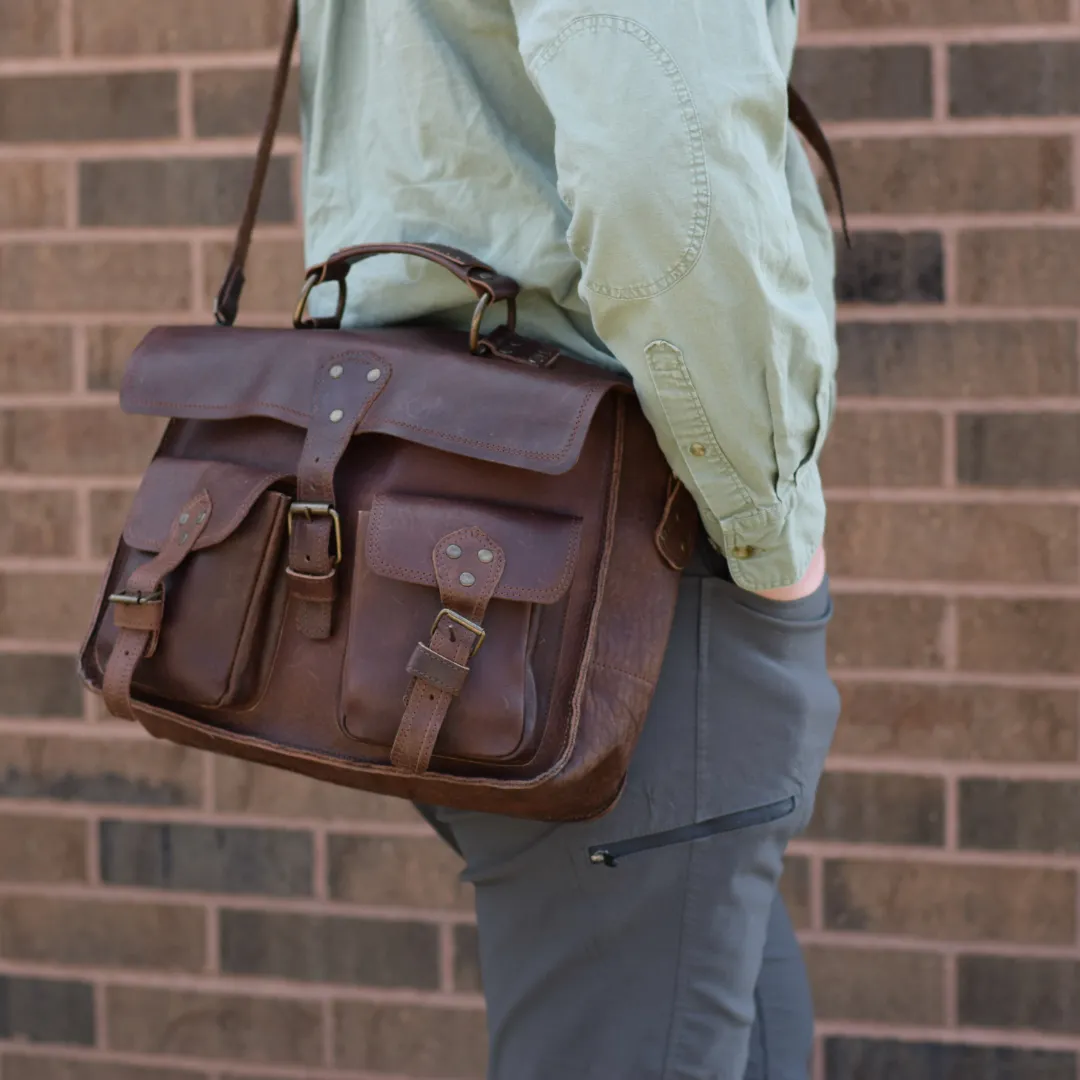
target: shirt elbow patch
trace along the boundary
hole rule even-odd
[[[590,291],[615,299],[642,299],[668,290],[691,271],[701,255],[709,223],[710,195],[702,128],[688,84],[671,54],[646,27],[632,19],[607,15],[576,17],[530,59],[529,72],[557,116],[580,113],[582,101],[596,101],[596,73],[623,73],[609,85],[612,99],[620,101],[620,111],[607,114],[605,161],[598,161],[589,124],[561,126],[558,155],[561,188],[568,190],[578,214],[595,215],[594,205],[616,208],[614,218],[596,226],[604,251],[591,260],[588,236],[574,235],[578,226],[587,234],[590,224],[574,221],[568,238],[576,256],[585,263],[584,284]],[[628,44],[646,63],[634,63]]]

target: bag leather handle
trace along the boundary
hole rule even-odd
[[[453,273],[476,293],[480,301],[473,323],[473,344],[475,349],[480,317],[491,303],[505,300],[511,305],[508,326],[513,327],[514,300],[519,290],[517,283],[464,252],[438,244],[393,243],[389,244],[364,244],[343,249],[318,266],[311,268],[294,324],[308,326],[339,325],[344,310],[345,290],[344,280],[350,266],[361,260],[383,253],[410,254],[429,259]],[[232,257],[215,301],[214,316],[219,325],[230,326],[235,322],[245,281],[244,271],[268,170],[275,136],[279,126],[292,57],[299,26],[299,0],[291,5],[276,68],[269,107],[261,134],[245,209],[238,227]],[[803,135],[821,158],[837,196],[844,236],[850,247],[846,215],[838,170],[828,140],[807,104],[789,83],[788,108],[790,121]],[[302,320],[308,295],[315,284],[335,280],[339,285],[339,304],[336,324],[331,320]]]

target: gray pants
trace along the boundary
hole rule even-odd
[[[482,971],[490,1034],[490,1080],[807,1080],[812,1020],[805,970],[777,888],[786,842],[806,824],[838,716],[838,696],[825,667],[825,631],[831,612],[827,583],[813,596],[790,603],[770,602],[738,590],[705,555],[684,576],[664,669],[622,799],[610,814],[589,823],[553,825],[439,808],[422,810],[465,859],[464,878],[475,885]]]

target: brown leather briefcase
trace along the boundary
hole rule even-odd
[[[628,381],[513,334],[516,283],[459,251],[436,245],[390,244],[349,247],[308,272],[293,331],[233,328],[250,237],[280,109],[296,27],[293,10],[235,256],[218,299],[218,326],[159,328],[148,334],[130,361],[119,396],[124,412],[169,417],[165,434],[136,494],[103,587],[81,657],[82,676],[114,715],[137,721],[158,737],[307,774],[327,781],[430,803],[551,820],[583,819],[603,813],[617,798],[658,677],[673,614],[678,581],[698,534],[697,509],[668,469]],[[478,298],[471,332],[395,327],[352,332],[339,329],[350,265],[389,252],[430,259],[460,279]],[[305,302],[314,285],[336,282],[340,300],[335,318],[309,319]],[[506,303],[507,324],[487,334],[480,324],[489,305]]]

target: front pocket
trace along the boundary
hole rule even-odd
[[[592,846],[587,850],[591,864],[616,868],[619,859],[654,849],[672,846],[707,838],[714,835],[750,828],[778,821],[793,814],[797,804],[796,798],[792,796],[766,805],[725,814],[692,824],[619,842]]]
[[[255,699],[266,674],[268,643],[275,640],[285,590],[275,589],[290,497],[273,487],[288,479],[282,474],[216,462],[160,458],[152,462],[131,506],[109,591],[120,595],[132,573],[163,549],[180,509],[201,489],[208,493],[212,506],[210,521],[193,546],[191,553],[164,581],[162,623],[156,648],[139,662],[131,683],[136,693],[173,703],[204,707],[240,707]],[[104,671],[118,636],[111,604],[100,624],[94,650],[96,663]]]
[[[453,635],[457,614],[441,595],[434,560],[446,558],[447,537],[464,532],[486,536],[499,552],[501,575],[481,619],[483,638],[472,656],[462,658],[467,675],[448,664],[446,682],[441,679],[441,660],[429,658],[432,701],[441,688],[453,695],[433,749],[437,757],[462,762],[516,762],[526,759],[535,749],[540,733],[539,717],[549,696],[553,663],[535,664],[544,640],[559,641],[564,599],[574,574],[582,525],[578,518],[505,506],[417,496],[385,495],[377,497],[370,512],[359,513],[348,640],[342,686],[341,724],[345,733],[383,753],[395,742],[415,680],[408,669],[417,646],[426,647],[433,639],[433,624],[442,617]],[[453,570],[478,578],[481,570],[459,551]]]

